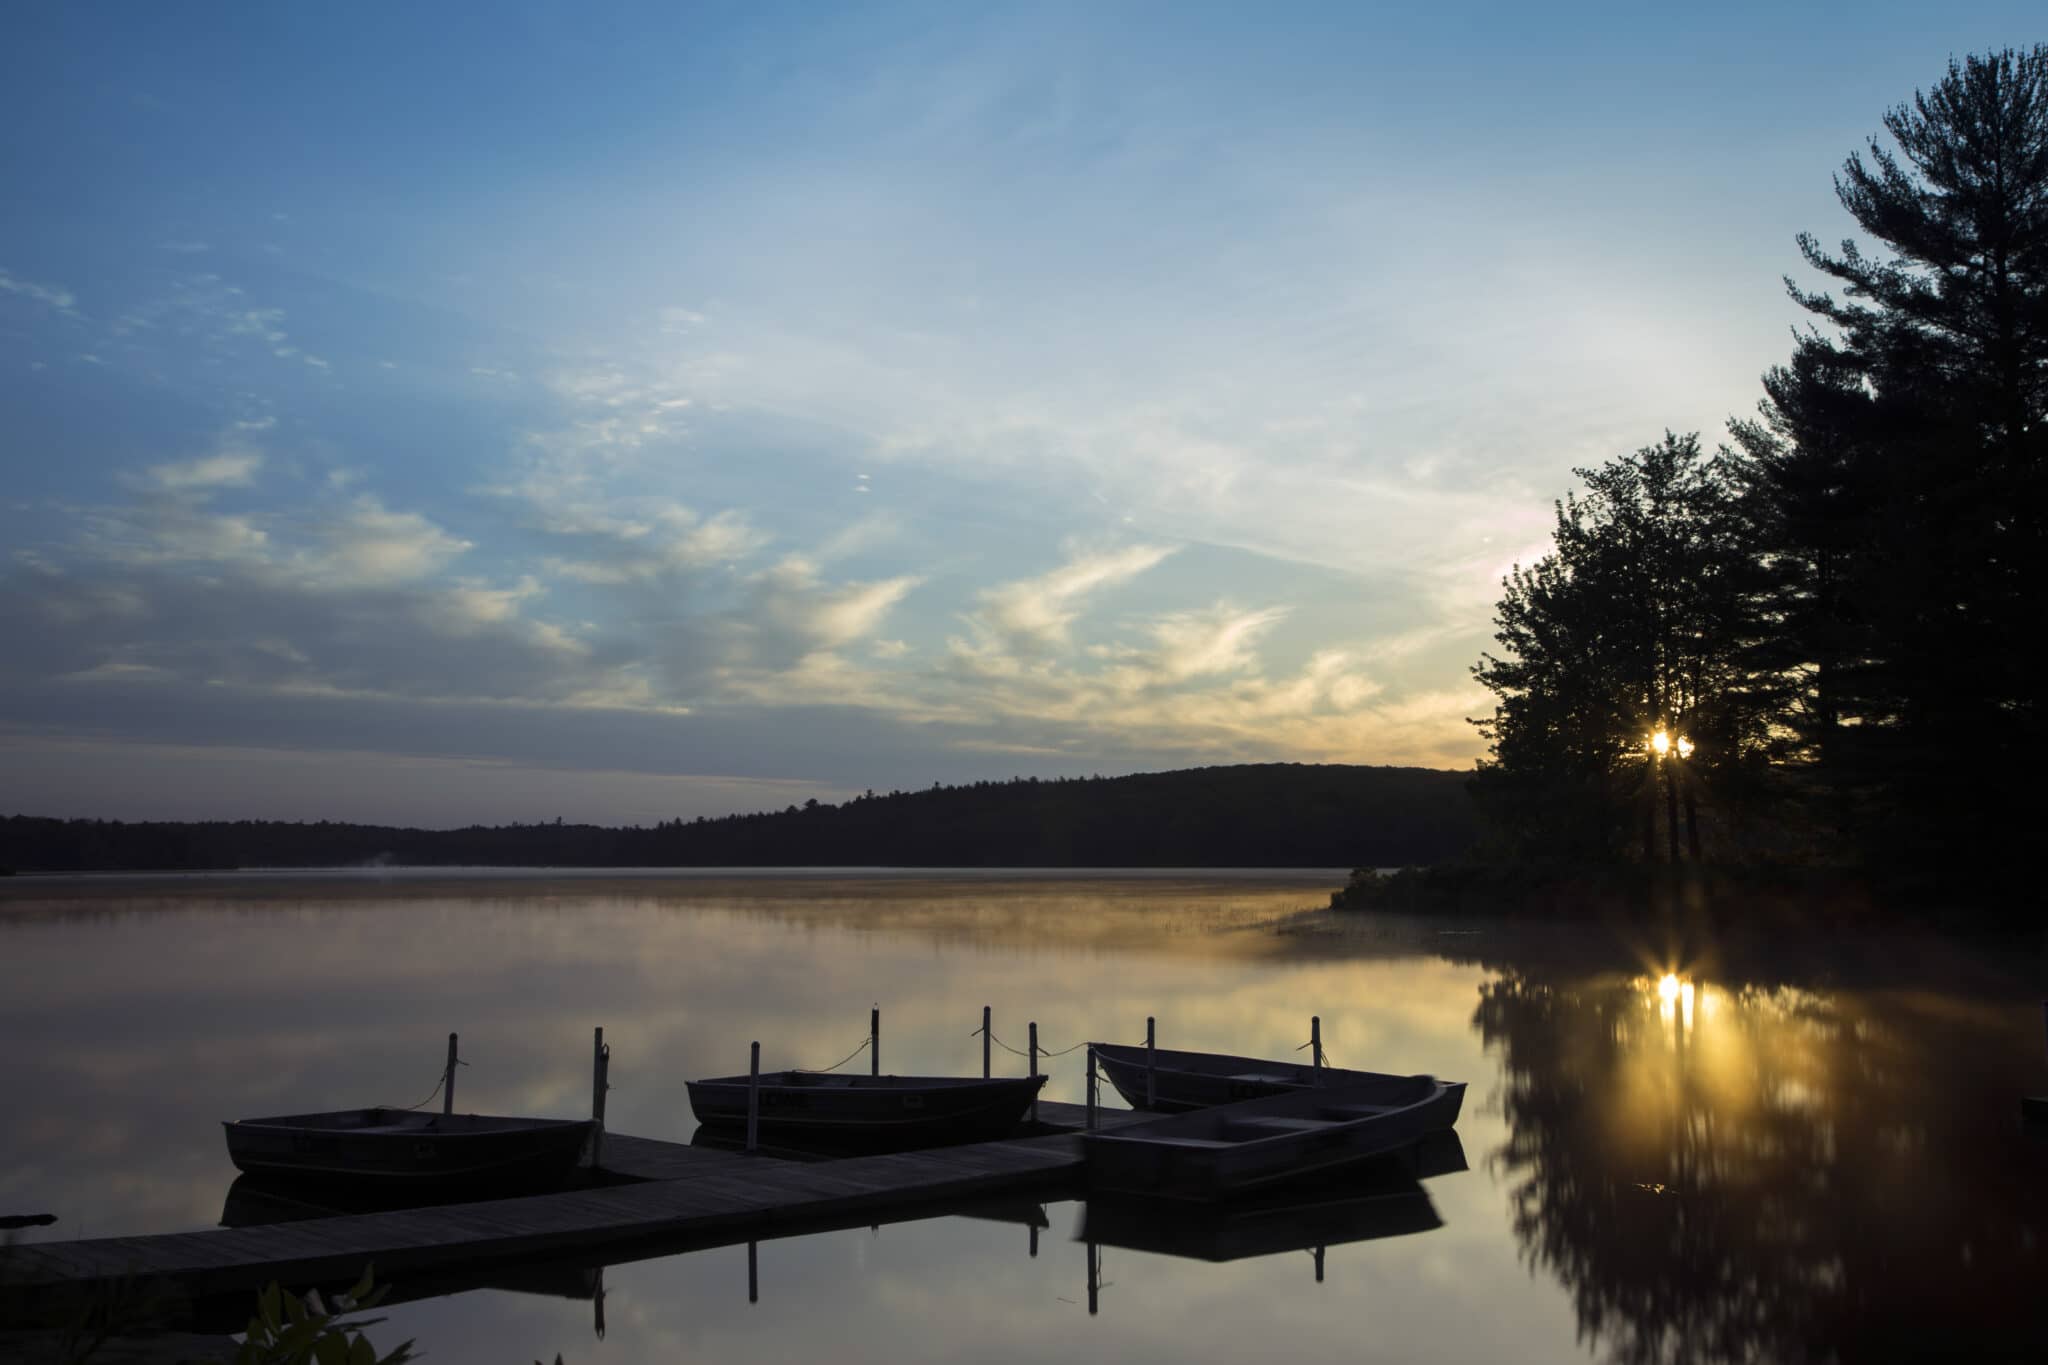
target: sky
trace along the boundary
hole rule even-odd
[[[1571,474],[1679,430],[1722,441],[1802,322],[1781,278],[1806,276],[1794,235],[1851,236],[1831,176],[1950,58],[2040,39],[2035,3],[1535,7],[1519,5],[26,5],[0,23],[0,764],[0,812],[129,818],[333,818],[442,826],[548,818],[636,824],[956,781],[1276,761],[1468,766],[1487,699],[1470,679],[1507,568],[1540,556]]]

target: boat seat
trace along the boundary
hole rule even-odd
[[[1272,1136],[1321,1130],[1334,1126],[1337,1120],[1325,1118],[1270,1116],[1233,1119],[1226,1124],[1227,1131],[1234,1133],[1249,1133],[1255,1137]]]
[[[1147,1137],[1141,1140],[1148,1144],[1165,1145],[1201,1148],[1223,1148],[1237,1145],[1230,1142],[1218,1140],[1187,1137]]]
[[[1402,1106],[1388,1105],[1354,1104],[1356,1105],[1329,1106],[1318,1111],[1332,1120],[1345,1121],[1369,1118],[1391,1112]]]
[[[1300,1084],[1295,1076],[1272,1073],[1238,1073],[1226,1078],[1232,1081],[1287,1086]]]

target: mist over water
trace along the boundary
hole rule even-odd
[[[1472,1083],[1458,1131],[1471,1169],[1423,1183],[1440,1226],[1330,1246],[1320,1284],[1307,1249],[1220,1263],[1104,1247],[1092,1317],[1080,1204],[1050,1205],[1032,1256],[1029,1209],[766,1241],[756,1250],[759,1302],[750,1304],[744,1246],[609,1266],[601,1344],[583,1281],[472,1292],[393,1306],[380,1345],[415,1336],[439,1361],[566,1360],[1037,1360],[1068,1353],[1134,1360],[1318,1357],[1646,1361],[1855,1357],[1925,1345],[1995,1356],[2048,1345],[2034,1302],[2048,1226],[2048,1147],[2018,1130],[2017,1096],[2046,1091],[2037,955],[1884,940],[1847,963],[1826,943],[1764,955],[1692,943],[1673,953],[1591,925],[1538,929],[1411,923],[1314,913],[1338,879],[1330,874],[594,876],[382,876],[76,881],[17,880],[0,892],[0,1083],[14,1100],[0,1128],[0,1213],[57,1213],[37,1241],[212,1227],[232,1179],[220,1119],[421,1099],[435,1084],[447,1031],[463,1037],[458,1109],[571,1117],[588,1113],[591,1027],[614,1046],[609,1124],[621,1132],[685,1141],[694,1127],[682,1081],[744,1068],[748,1041],[761,1040],[764,1066],[828,1066],[862,1041],[870,1005],[881,1006],[885,1071],[978,1074],[980,1007],[993,1006],[997,1037],[1020,1048],[1033,1019],[1046,1047],[1137,1039],[1156,1014],[1162,1045],[1282,1056],[1304,1041],[1314,1013],[1337,1066],[1435,1074]],[[1082,1053],[1052,1060],[1048,1098],[1082,1100]],[[996,1049],[996,1070],[1022,1074],[1025,1059]]]

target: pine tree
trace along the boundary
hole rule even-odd
[[[1697,804],[1702,796],[1725,818],[1750,800],[1756,764],[1768,751],[1776,692],[1748,664],[1758,638],[1756,565],[1734,471],[1726,457],[1705,455],[1695,435],[1666,438],[1594,470],[1575,470],[1587,489],[1558,503],[1553,553],[1506,578],[1495,621],[1502,654],[1483,656],[1473,675],[1498,698],[1494,715],[1478,723],[1492,747],[1477,784],[1480,797],[1510,853],[1596,861],[1640,850],[1658,857],[1660,823],[1676,853],[1679,803],[1684,801],[1689,850],[1699,855]],[[1694,745],[1690,758],[1652,759],[1645,741],[1659,730]],[[1662,790],[1664,820],[1654,806]]]
[[[1872,139],[1867,156],[1851,155],[1835,183],[1842,206],[1891,254],[1871,256],[1848,240],[1831,256],[1808,234],[1799,243],[1808,264],[1843,284],[1843,297],[1787,287],[1829,329],[1802,336],[1791,366],[1767,375],[1763,422],[1737,426],[1752,487],[1761,490],[1760,547],[1782,578],[1774,602],[1795,657],[1778,661],[1806,682],[1799,731],[1812,756],[1882,797],[1882,811],[1865,823],[1873,852],[1928,862],[2009,858],[2027,831],[2019,767],[2005,755],[2032,750],[2040,739],[2041,678],[2027,651],[2048,579],[2040,507],[2048,461],[2048,45],[1952,63],[1943,81],[1883,118],[1896,151]]]

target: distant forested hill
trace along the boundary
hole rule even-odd
[[[781,811],[618,828],[560,823],[426,830],[325,822],[119,822],[18,816],[0,819],[0,867],[23,871],[335,866],[377,862],[412,865],[691,866],[1385,866],[1439,862],[1465,852],[1477,829],[1464,773],[1412,768],[1271,764],[1216,767],[1111,778],[1023,779],[862,796],[837,806],[813,802]]]

